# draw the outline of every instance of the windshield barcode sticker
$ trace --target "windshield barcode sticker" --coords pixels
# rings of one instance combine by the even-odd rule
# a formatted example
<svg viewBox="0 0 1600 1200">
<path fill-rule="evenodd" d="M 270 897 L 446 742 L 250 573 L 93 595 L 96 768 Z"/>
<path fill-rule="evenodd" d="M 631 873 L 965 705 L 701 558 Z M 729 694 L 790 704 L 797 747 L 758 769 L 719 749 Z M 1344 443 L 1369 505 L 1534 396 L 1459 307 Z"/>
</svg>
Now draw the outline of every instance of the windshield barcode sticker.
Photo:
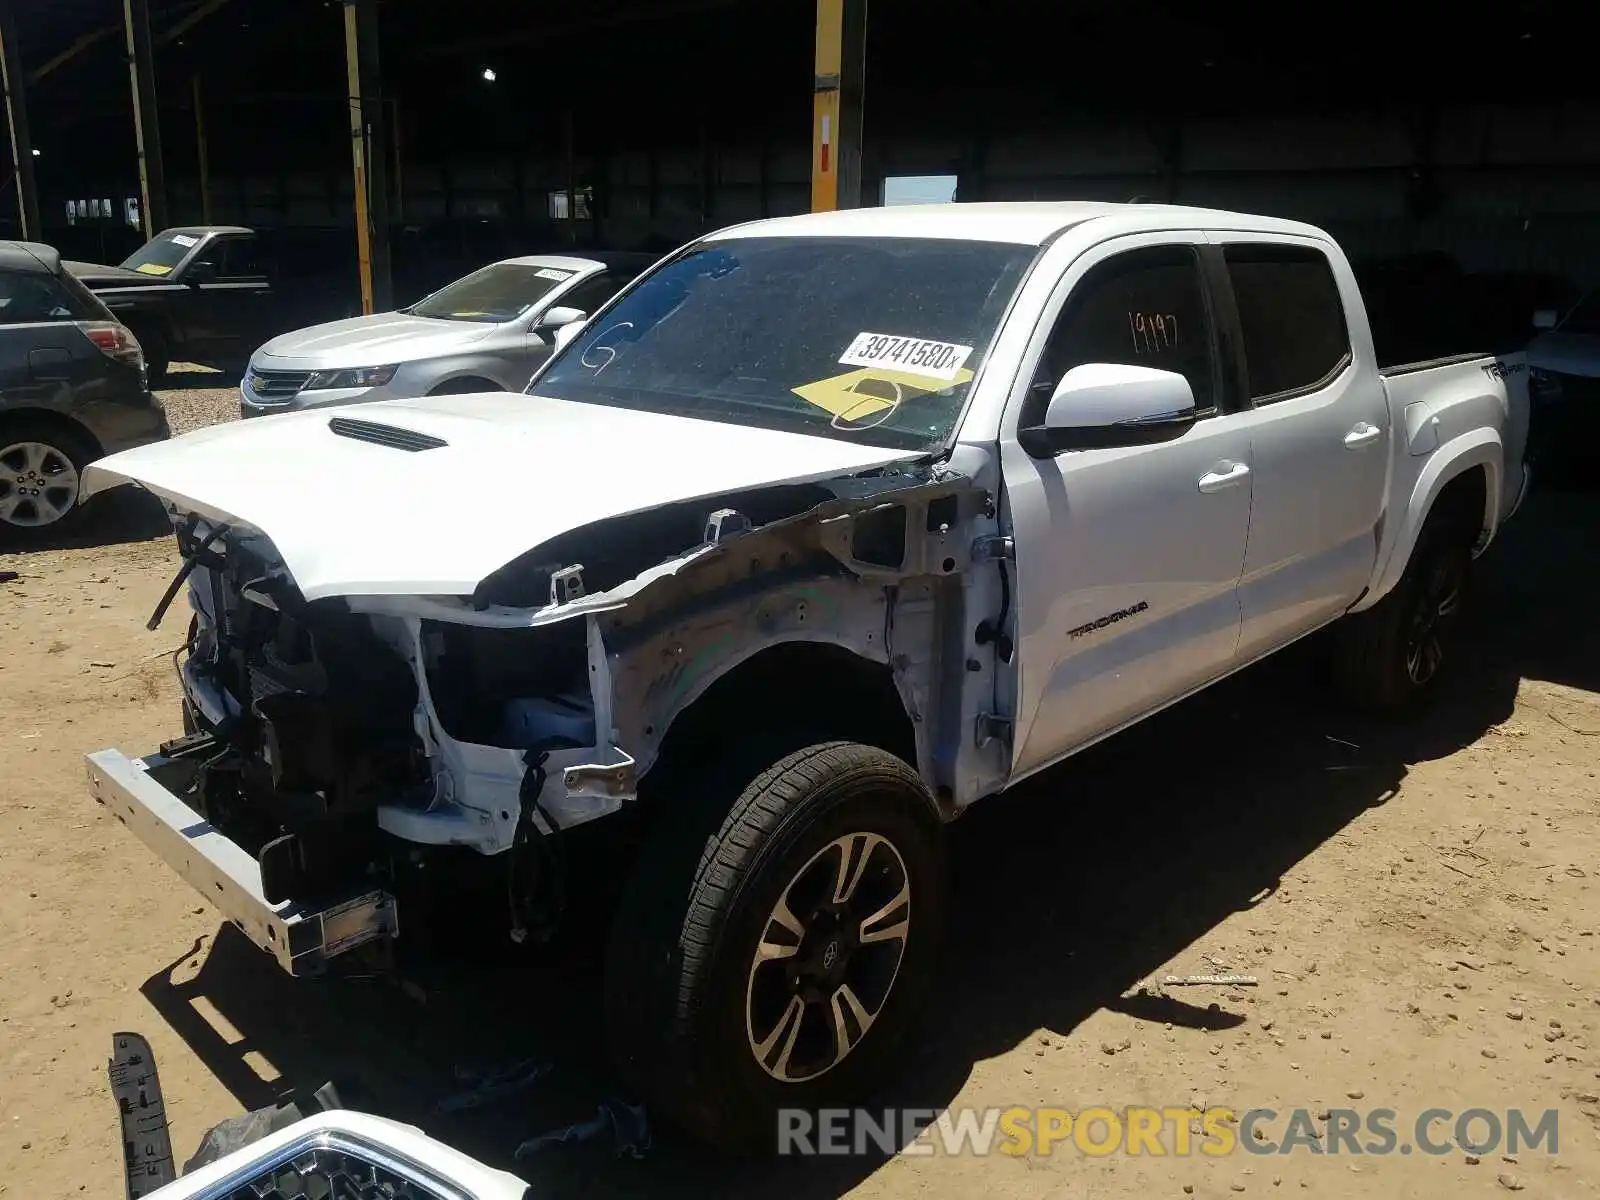
<svg viewBox="0 0 1600 1200">
<path fill-rule="evenodd" d="M 953 382 L 974 347 L 933 340 L 863 332 L 858 334 L 838 361 L 842 364 L 867 367 L 888 367 L 898 371 Z"/>
<path fill-rule="evenodd" d="M 574 272 L 551 268 L 540 268 L 535 271 L 535 277 L 560 282 L 569 278 Z"/>
<path fill-rule="evenodd" d="M 171 241 L 177 245 L 184 247 L 191 247 L 197 244 L 199 239 L 193 236 L 181 234 L 176 234 L 172 236 Z"/>
</svg>

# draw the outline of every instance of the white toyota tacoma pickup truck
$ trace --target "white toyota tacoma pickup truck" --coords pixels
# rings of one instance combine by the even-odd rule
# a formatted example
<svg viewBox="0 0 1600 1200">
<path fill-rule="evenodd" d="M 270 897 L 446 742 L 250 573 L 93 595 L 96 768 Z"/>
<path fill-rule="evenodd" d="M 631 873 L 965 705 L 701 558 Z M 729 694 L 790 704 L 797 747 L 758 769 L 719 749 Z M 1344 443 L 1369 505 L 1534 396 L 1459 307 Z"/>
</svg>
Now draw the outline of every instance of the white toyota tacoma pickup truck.
<svg viewBox="0 0 1600 1200">
<path fill-rule="evenodd" d="M 577 891 L 563 846 L 589 821 L 637 822 L 639 850 L 600 872 L 626 876 L 607 957 L 608 1017 L 617 1061 L 659 1110 L 718 1143 L 771 1140 L 777 1108 L 847 1103 L 867 1090 L 924 992 L 945 909 L 944 831 L 969 806 L 1318 629 L 1338 622 L 1340 674 L 1355 698 L 1394 711 L 1419 701 L 1436 681 L 1468 569 L 1525 491 L 1526 375 L 1513 363 L 1475 356 L 1382 369 L 1346 256 L 1321 230 L 1283 220 L 1174 207 L 1052 202 L 858 210 L 761 221 L 714 233 L 662 261 L 571 334 L 523 394 L 467 395 L 273 416 L 111 456 L 91 470 L 91 489 L 131 479 L 165 500 L 174 519 L 193 616 L 182 673 L 187 735 L 140 759 L 107 749 L 88 759 L 94 794 L 288 972 L 314 973 L 335 956 L 395 938 L 436 879 L 489 879 L 513 938 L 547 936 Z"/>
</svg>

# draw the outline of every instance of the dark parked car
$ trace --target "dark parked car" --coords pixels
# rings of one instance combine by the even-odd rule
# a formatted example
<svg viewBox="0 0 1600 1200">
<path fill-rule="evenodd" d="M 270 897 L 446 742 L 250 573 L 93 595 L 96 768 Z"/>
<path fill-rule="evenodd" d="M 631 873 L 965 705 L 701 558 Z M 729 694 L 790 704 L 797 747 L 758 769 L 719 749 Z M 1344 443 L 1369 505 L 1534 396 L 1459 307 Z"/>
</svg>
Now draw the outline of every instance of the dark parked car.
<svg viewBox="0 0 1600 1200">
<path fill-rule="evenodd" d="M 151 379 L 159 385 L 169 363 L 177 361 L 195 362 L 225 368 L 242 367 L 255 347 L 277 330 L 282 320 L 275 309 L 273 284 L 255 231 L 238 226 L 192 226 L 164 230 L 117 266 L 69 262 L 66 268 L 106 303 L 118 320 L 131 329 L 143 348 Z"/>
<path fill-rule="evenodd" d="M 81 517 L 79 482 L 84 466 L 102 455 L 169 437 L 165 415 L 148 390 L 145 361 L 139 343 L 102 303 L 65 269 L 55 249 L 35 243 L 0 241 L 0 543 L 58 535 Z"/>
</svg>

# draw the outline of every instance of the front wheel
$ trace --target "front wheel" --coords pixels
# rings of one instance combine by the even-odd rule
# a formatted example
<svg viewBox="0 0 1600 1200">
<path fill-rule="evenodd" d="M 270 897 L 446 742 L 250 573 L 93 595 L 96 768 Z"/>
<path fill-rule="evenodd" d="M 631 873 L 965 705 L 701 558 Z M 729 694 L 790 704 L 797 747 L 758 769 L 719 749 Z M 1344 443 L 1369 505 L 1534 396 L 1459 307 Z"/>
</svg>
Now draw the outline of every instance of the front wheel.
<svg viewBox="0 0 1600 1200">
<path fill-rule="evenodd" d="M 898 758 L 872 746 L 832 741 L 789 754 L 746 782 L 714 831 L 687 819 L 668 826 L 668 837 L 647 846 L 617 915 L 607 966 L 607 1013 L 613 1048 L 623 1069 L 656 1107 L 708 1141 L 729 1148 L 771 1148 L 782 1109 L 816 1110 L 861 1102 L 880 1078 L 927 985 L 942 928 L 946 889 L 942 830 L 932 801 L 917 774 Z"/>
<path fill-rule="evenodd" d="M 1403 713 L 1413 710 L 1429 698 L 1448 663 L 1454 634 L 1463 606 L 1470 572 L 1471 550 L 1466 534 L 1446 521 L 1425 527 L 1400 580 L 1389 594 L 1368 610 L 1346 617 L 1340 628 L 1334 667 L 1343 693 L 1359 706 L 1378 713 Z"/>
</svg>

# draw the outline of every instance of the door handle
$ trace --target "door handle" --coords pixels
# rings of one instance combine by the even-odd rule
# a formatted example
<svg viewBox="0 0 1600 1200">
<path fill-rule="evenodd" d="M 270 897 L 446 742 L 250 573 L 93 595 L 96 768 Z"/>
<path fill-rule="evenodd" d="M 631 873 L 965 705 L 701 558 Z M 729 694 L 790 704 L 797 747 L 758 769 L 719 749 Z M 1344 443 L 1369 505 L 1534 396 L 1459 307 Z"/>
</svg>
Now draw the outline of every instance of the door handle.
<svg viewBox="0 0 1600 1200">
<path fill-rule="evenodd" d="M 1250 467 L 1245 463 L 1225 462 L 1200 477 L 1198 484 L 1199 491 L 1203 493 L 1213 493 L 1242 483 L 1250 476 Z"/>
<path fill-rule="evenodd" d="M 1349 431 L 1343 439 L 1344 446 L 1348 449 L 1359 449 L 1375 443 L 1382 435 L 1383 429 L 1369 422 L 1361 422 Z"/>
</svg>

